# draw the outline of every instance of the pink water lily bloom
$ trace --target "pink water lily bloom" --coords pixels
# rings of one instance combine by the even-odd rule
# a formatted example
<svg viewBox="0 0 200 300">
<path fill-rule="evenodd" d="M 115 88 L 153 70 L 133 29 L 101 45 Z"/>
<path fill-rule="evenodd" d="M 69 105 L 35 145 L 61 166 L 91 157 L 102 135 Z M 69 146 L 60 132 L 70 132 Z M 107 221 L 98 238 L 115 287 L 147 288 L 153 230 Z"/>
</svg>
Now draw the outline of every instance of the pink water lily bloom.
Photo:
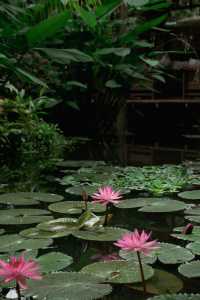
<svg viewBox="0 0 200 300">
<path fill-rule="evenodd" d="M 125 234 L 124 235 L 122 238 L 115 243 L 113 244 L 124 250 L 129 251 L 141 252 L 142 253 L 145 255 L 148 255 L 151 251 L 159 248 L 158 243 L 156 240 L 150 240 L 151 234 L 152 233 L 147 233 L 143 230 L 140 234 L 136 228 L 133 232 Z"/>
<path fill-rule="evenodd" d="M 40 280 L 42 277 L 40 274 L 39 270 L 39 266 L 35 261 L 31 260 L 25 260 L 24 256 L 23 255 L 19 257 L 10 257 L 10 259 L 8 263 L 0 259 L 0 277 L 3 277 L 4 282 L 7 283 L 11 281 L 15 280 L 16 282 L 20 287 L 20 288 L 25 289 L 28 287 L 26 283 L 26 279 Z"/>
<path fill-rule="evenodd" d="M 99 188 L 97 192 L 92 195 L 93 203 L 99 203 L 103 205 L 114 204 L 115 204 L 119 203 L 119 199 L 123 198 L 122 197 L 120 192 L 119 191 L 115 191 L 109 186 L 104 186 L 106 187 Z"/>
</svg>

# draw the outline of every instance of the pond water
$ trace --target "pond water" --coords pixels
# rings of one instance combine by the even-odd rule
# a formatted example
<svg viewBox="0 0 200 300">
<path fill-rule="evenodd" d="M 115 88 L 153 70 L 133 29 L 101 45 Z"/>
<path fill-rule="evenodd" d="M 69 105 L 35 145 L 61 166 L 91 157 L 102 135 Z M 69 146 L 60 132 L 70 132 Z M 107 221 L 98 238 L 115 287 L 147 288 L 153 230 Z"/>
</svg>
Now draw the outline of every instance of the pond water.
<svg viewBox="0 0 200 300">
<path fill-rule="evenodd" d="M 97 299 L 147 299 L 157 294 L 174 293 L 199 293 L 200 264 L 198 260 L 200 253 L 200 230 L 198 226 L 200 222 L 200 209 L 198 202 L 200 195 L 197 184 L 198 176 L 191 175 L 197 186 L 192 186 L 191 180 L 188 176 L 189 185 L 182 182 L 183 186 L 178 188 L 176 183 L 177 191 L 172 193 L 163 195 L 159 192 L 156 196 L 146 190 L 129 190 L 127 186 L 123 191 L 123 198 L 118 205 L 112 207 L 109 213 L 109 219 L 107 233 L 99 224 L 103 222 L 103 217 L 105 210 L 97 206 L 92 212 L 97 216 L 101 216 L 91 229 L 86 227 L 86 222 L 92 219 L 94 215 L 80 219 L 80 215 L 84 213 L 84 203 L 81 203 L 83 190 L 90 194 L 97 189 L 97 185 L 91 186 L 89 181 L 97 181 L 96 177 L 91 180 L 91 175 L 99 175 L 92 170 L 86 177 L 87 166 L 84 172 L 85 183 L 77 168 L 72 168 L 69 163 L 66 168 L 62 164 L 45 185 L 30 193 L 2 193 L 0 197 L 1 209 L 0 227 L 6 231 L 0 236 L 0 252 L 5 260 L 7 255 L 30 249 L 38 250 L 37 254 L 30 252 L 41 264 L 45 274 L 51 273 L 51 271 L 86 272 L 93 276 L 104 276 L 104 281 L 112 284 L 112 293 Z M 143 289 L 139 275 L 134 275 L 138 270 L 135 256 L 131 254 L 121 251 L 119 257 L 119 248 L 113 245 L 114 241 L 122 236 L 126 230 L 133 231 L 135 228 L 152 232 L 152 238 L 160 241 L 160 249 L 154 252 L 149 259 L 145 262 L 150 269 L 154 274 L 148 275 L 147 286 L 148 293 L 143 293 Z M 47 299 L 67 299 L 71 300 L 82 299 L 96 299 L 92 293 L 90 298 L 84 289 L 81 293 L 81 288 L 78 296 L 73 292 L 69 295 L 47 297 Z M 48 260 L 37 258 L 51 252 L 61 252 L 71 257 L 71 263 L 66 263 L 66 258 L 57 259 L 55 254 Z M 195 225 L 191 234 L 181 234 L 183 227 L 191 221 Z M 178 195 L 179 190 L 189 190 L 186 194 L 182 193 Z M 55 267 L 54 259 L 60 265 L 64 267 Z M 134 283 L 130 281 L 132 276 L 137 278 Z M 105 173 L 99 177 L 105 182 Z M 44 295 L 39 294 L 39 299 L 45 299 Z M 81 284 L 82 288 L 87 283 L 82 280 Z M 52 218 L 59 219 L 55 224 Z M 148 169 L 149 175 L 153 171 Z M 79 227 L 75 223 L 78 219 Z M 123 260 L 122 265 L 118 260 Z M 168 176 L 168 170 L 164 169 Z M 176 236 L 170 236 L 173 232 Z M 101 285 L 95 288 L 101 289 Z M 50 264 L 54 265 L 52 270 Z"/>
</svg>

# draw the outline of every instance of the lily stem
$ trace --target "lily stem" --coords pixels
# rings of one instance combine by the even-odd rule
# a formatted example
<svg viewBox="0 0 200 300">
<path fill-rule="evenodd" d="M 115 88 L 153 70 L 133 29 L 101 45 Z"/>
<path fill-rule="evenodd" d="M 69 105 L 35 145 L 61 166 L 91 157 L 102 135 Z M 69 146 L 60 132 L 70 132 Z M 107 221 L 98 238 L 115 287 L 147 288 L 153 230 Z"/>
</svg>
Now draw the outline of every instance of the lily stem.
<svg viewBox="0 0 200 300">
<path fill-rule="evenodd" d="M 16 288 L 17 296 L 18 298 L 16 299 L 21 300 L 21 294 L 20 287 L 18 283 L 16 283 Z"/>
<path fill-rule="evenodd" d="M 141 252 L 137 251 L 137 255 L 139 263 L 141 277 L 143 286 L 143 290 L 146 294 L 147 289 L 146 291 L 146 282 L 145 281 L 143 268 L 141 258 L 140 253 Z"/>
<path fill-rule="evenodd" d="M 108 224 L 109 208 L 109 206 L 107 203 L 106 208 L 106 213 L 105 217 L 104 226 L 107 226 Z"/>
</svg>

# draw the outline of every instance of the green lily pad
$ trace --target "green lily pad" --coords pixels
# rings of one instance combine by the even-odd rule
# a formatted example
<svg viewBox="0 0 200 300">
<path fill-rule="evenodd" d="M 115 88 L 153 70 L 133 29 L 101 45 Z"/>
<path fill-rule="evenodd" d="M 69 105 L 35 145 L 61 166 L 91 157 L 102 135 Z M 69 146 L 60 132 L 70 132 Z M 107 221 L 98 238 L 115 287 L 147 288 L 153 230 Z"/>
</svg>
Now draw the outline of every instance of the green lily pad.
<svg viewBox="0 0 200 300">
<path fill-rule="evenodd" d="M 60 252 L 50 252 L 37 258 L 37 262 L 39 263 L 41 272 L 44 273 L 48 273 L 65 269 L 67 267 L 72 264 L 73 260 L 73 258 L 72 257 L 67 255 Z"/>
<path fill-rule="evenodd" d="M 0 236 L 0 252 L 12 252 L 21 250 L 26 249 L 38 249 L 47 247 L 54 242 L 53 241 L 52 239 L 26 239 L 23 237 L 19 235 L 15 234 L 7 234 L 5 235 Z"/>
<path fill-rule="evenodd" d="M 194 215 L 192 216 L 185 216 L 185 219 L 190 221 L 191 222 L 200 223 L 200 215 Z"/>
<path fill-rule="evenodd" d="M 157 251 L 157 253 L 159 261 L 165 264 L 177 264 L 190 261 L 191 260 L 194 258 L 194 255 L 187 249 L 178 245 L 167 243 L 161 243 L 159 244 L 160 248 Z"/>
<path fill-rule="evenodd" d="M 139 208 L 147 205 L 151 205 L 152 203 L 160 200 L 164 201 L 163 198 L 134 198 L 130 199 L 125 199 L 114 205 L 116 206 L 116 207 L 124 209 L 133 208 Z"/>
<path fill-rule="evenodd" d="M 195 206 L 195 207 L 188 209 L 185 211 L 185 214 L 192 215 L 200 215 L 200 207 L 199 206 Z"/>
<path fill-rule="evenodd" d="M 199 241 L 200 239 L 200 226 L 194 226 L 193 230 L 191 234 L 183 234 L 181 233 L 184 228 L 185 227 L 180 227 L 174 228 L 174 232 L 176 233 L 171 234 L 172 237 L 183 240 L 190 241 Z"/>
<path fill-rule="evenodd" d="M 138 262 L 138 257 L 136 252 L 132 251 L 129 251 L 121 250 L 119 252 L 119 256 L 126 260 L 129 260 L 133 261 Z M 141 253 L 141 258 L 143 263 L 147 264 L 151 264 L 155 263 L 155 262 L 157 259 L 157 257 L 153 251 L 151 254 L 150 252 L 148 256 Z"/>
<path fill-rule="evenodd" d="M 190 200 L 200 200 L 200 190 L 194 190 L 190 191 L 187 191 L 179 193 L 178 196 L 183 199 Z"/>
<path fill-rule="evenodd" d="M 73 186 L 66 189 L 65 188 L 65 192 L 66 192 L 73 195 L 82 196 L 82 193 L 85 192 L 89 195 L 91 196 L 92 194 L 96 192 L 98 188 L 97 186 L 88 185 L 84 185 L 80 186 L 80 185 L 78 186 Z"/>
<path fill-rule="evenodd" d="M 3 216 L 11 216 L 16 217 L 14 216 L 20 217 L 27 216 L 31 216 L 48 215 L 52 213 L 47 210 L 42 209 L 38 209 L 32 208 L 33 209 L 27 208 L 23 209 L 17 208 L 15 209 L 6 209 L 0 210 L 0 219 Z"/>
<path fill-rule="evenodd" d="M 140 282 L 142 281 L 139 266 L 139 264 L 133 261 L 118 261 L 114 260 L 116 261 L 100 262 L 99 262 L 88 265 L 81 270 L 81 272 L 92 274 L 96 276 L 101 277 L 105 282 L 123 284 L 131 283 L 136 282 Z M 147 265 L 143 264 L 144 275 L 146 280 L 150 278 L 154 275 L 154 271 L 153 268 Z"/>
<path fill-rule="evenodd" d="M 156 296 L 155 296 L 147 299 L 150 300 L 200 300 L 200 294 L 188 294 L 184 293 L 186 294 L 168 294 Z"/>
<path fill-rule="evenodd" d="M 16 193 L 8 193 L 0 195 L 0 203 L 3 204 L 18 206 L 27 205 L 38 205 L 39 203 L 39 202 L 31 197 L 32 193 L 18 192 Z"/>
<path fill-rule="evenodd" d="M 121 236 L 128 232 L 127 230 L 121 228 L 113 227 L 99 227 L 99 228 L 92 230 L 84 230 L 74 231 L 73 234 L 76 237 L 84 240 L 99 241 L 114 241 L 118 240 Z"/>
<path fill-rule="evenodd" d="M 187 263 L 180 265 L 178 269 L 179 273 L 188 278 L 196 278 L 200 277 L 200 260 L 195 260 L 197 261 L 193 261 L 189 263 Z"/>
<path fill-rule="evenodd" d="M 36 239 L 47 239 L 52 238 L 52 239 L 56 238 L 65 237 L 71 234 L 72 233 L 68 231 L 54 232 L 40 230 L 35 227 L 33 228 L 29 228 L 24 230 L 19 233 L 21 237 Z"/>
<path fill-rule="evenodd" d="M 174 200 L 169 200 L 165 199 L 165 200 L 156 201 L 151 204 L 150 204 L 139 209 L 139 211 L 143 212 L 156 213 L 164 213 L 175 212 L 183 210 L 187 207 L 186 204 L 180 201 Z"/>
<path fill-rule="evenodd" d="M 148 280 L 146 282 L 146 288 L 148 293 L 153 294 L 178 293 L 183 287 L 183 282 L 176 276 L 175 275 L 163 270 L 155 269 L 154 270 L 154 276 Z M 143 291 L 143 285 L 141 284 L 134 284 L 130 286 L 132 287 L 131 288 L 141 291 Z M 153 299 L 155 298 L 150 298 Z"/>
<path fill-rule="evenodd" d="M 60 195 L 51 193 L 39 193 L 33 192 L 35 193 L 30 193 L 32 198 L 33 199 L 41 202 L 52 203 L 56 202 L 61 201 L 65 198 L 64 197 Z"/>
<path fill-rule="evenodd" d="M 186 247 L 188 249 L 193 253 L 196 255 L 200 255 L 200 243 L 198 240 L 197 242 L 193 242 L 188 244 Z"/>
<path fill-rule="evenodd" d="M 72 231 L 77 229 L 78 227 L 78 219 L 74 218 L 59 218 L 57 219 L 51 220 L 47 222 L 41 223 L 37 225 L 37 228 L 40 230 L 52 232 L 65 231 L 67 230 Z"/>
<path fill-rule="evenodd" d="M 54 212 L 69 214 L 80 214 L 85 209 L 85 205 L 84 201 L 62 201 L 64 202 L 60 202 L 49 205 L 48 209 Z M 99 213 L 104 212 L 106 208 L 102 205 L 101 204 L 88 202 L 88 209 L 94 212 Z"/>
<path fill-rule="evenodd" d="M 31 224 L 43 222 L 48 221 L 53 219 L 53 217 L 51 216 L 22 216 L 24 217 L 16 216 L 4 215 L 0 217 L 0 224 L 3 225 L 20 225 Z"/>
<path fill-rule="evenodd" d="M 111 293 L 112 287 L 108 284 L 103 284 L 99 283 L 99 279 L 92 275 L 83 274 L 74 272 L 59 272 L 55 273 L 49 274 L 43 277 L 42 281 L 34 281 L 30 282 L 29 287 L 25 292 L 27 296 L 37 296 L 37 299 L 42 300 L 42 299 L 51 300 L 78 300 L 82 299 L 86 300 L 97 299 L 101 299 L 105 296 Z"/>
</svg>

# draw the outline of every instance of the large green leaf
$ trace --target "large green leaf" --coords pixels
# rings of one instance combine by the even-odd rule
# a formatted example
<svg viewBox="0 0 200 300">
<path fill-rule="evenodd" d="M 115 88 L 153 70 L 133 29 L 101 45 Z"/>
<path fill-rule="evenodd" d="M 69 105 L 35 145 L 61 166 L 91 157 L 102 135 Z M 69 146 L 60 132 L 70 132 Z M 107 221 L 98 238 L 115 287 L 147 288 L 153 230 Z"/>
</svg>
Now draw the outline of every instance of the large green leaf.
<svg viewBox="0 0 200 300">
<path fill-rule="evenodd" d="M 120 250 L 119 252 L 119 256 L 126 260 L 130 260 L 133 261 L 138 262 L 138 257 L 136 252 L 132 251 L 130 251 Z M 156 252 L 153 252 L 148 255 L 148 256 L 141 253 L 141 258 L 143 263 L 148 264 L 152 264 L 156 262 L 157 258 L 157 257 L 155 253 Z"/>
<path fill-rule="evenodd" d="M 42 273 L 50 273 L 56 271 L 62 270 L 71 264 L 72 264 L 73 260 L 73 258 L 72 257 L 67 255 L 60 252 L 50 252 L 37 258 L 37 262 L 38 262 L 40 266 L 40 271 L 41 269 Z"/>
<path fill-rule="evenodd" d="M 108 16 L 116 9 L 122 4 L 123 0 L 106 0 L 102 5 L 98 6 L 95 12 L 96 16 L 101 20 L 101 19 L 106 17 Z"/>
<path fill-rule="evenodd" d="M 77 62 L 88 63 L 93 61 L 93 58 L 87 54 L 77 49 L 65 49 L 47 48 L 38 48 L 38 50 L 43 52 L 50 58 L 54 61 L 61 64 L 68 64 L 72 62 Z"/>
<path fill-rule="evenodd" d="M 179 273 L 186 277 L 191 278 L 199 278 L 200 276 L 200 260 L 195 260 L 197 261 L 193 261 L 189 263 L 187 263 L 180 265 L 178 269 Z"/>
<path fill-rule="evenodd" d="M 185 248 L 175 244 L 165 243 L 159 243 L 160 247 L 157 251 L 158 258 L 160 261 L 161 262 L 165 264 L 176 264 L 186 262 L 191 260 L 195 257 L 194 256 L 188 249 L 185 249 Z"/>
<path fill-rule="evenodd" d="M 150 204 L 139 209 L 139 211 L 143 212 L 156 213 L 164 213 L 175 212 L 183 210 L 188 206 L 183 202 L 177 200 L 163 199 L 163 200 L 152 202 L 152 204 Z"/>
<path fill-rule="evenodd" d="M 118 240 L 121 236 L 128 232 L 128 231 L 122 228 L 114 227 L 101 227 L 96 229 L 90 230 L 84 230 L 74 231 L 73 234 L 76 237 L 84 240 L 99 241 L 114 241 Z"/>
<path fill-rule="evenodd" d="M 44 248 L 48 246 L 53 243 L 53 240 L 51 239 L 29 239 L 23 238 L 23 237 L 16 234 L 8 234 L 0 236 L 0 252 L 13 252 L 25 249 L 35 249 Z"/>
<path fill-rule="evenodd" d="M 146 4 L 149 3 L 149 0 L 124 0 L 124 3 L 137 8 L 142 8 L 140 7 Z"/>
<path fill-rule="evenodd" d="M 71 231 L 68 230 L 64 231 L 59 231 L 55 232 L 40 230 L 35 227 L 36 228 L 29 228 L 24 230 L 19 233 L 22 237 L 33 239 L 47 239 L 52 238 L 52 239 L 56 238 L 65 237 L 71 234 Z"/>
<path fill-rule="evenodd" d="M 45 82 L 39 79 L 39 78 L 32 74 L 18 67 L 16 68 L 13 69 L 13 70 L 18 76 L 23 78 L 27 81 L 44 87 L 47 88 L 48 86 Z"/>
<path fill-rule="evenodd" d="M 161 295 L 150 298 L 147 299 L 149 300 L 200 300 L 200 294 L 190 294 L 184 293 L 186 294 L 169 294 Z"/>
<path fill-rule="evenodd" d="M 179 197 L 187 200 L 200 200 L 200 190 L 195 190 L 191 191 L 188 191 L 182 192 L 178 194 Z"/>
<path fill-rule="evenodd" d="M 193 253 L 196 255 L 200 255 L 200 242 L 198 241 L 196 242 L 190 243 L 185 247 L 188 249 Z"/>
<path fill-rule="evenodd" d="M 107 295 L 111 293 L 112 289 L 109 284 L 100 284 L 101 279 L 97 278 L 93 275 L 89 275 L 80 273 L 70 272 L 60 272 L 58 273 L 53 273 L 46 276 L 40 281 L 33 281 L 29 284 L 29 288 L 26 292 L 27 296 L 37 296 L 37 299 L 40 300 L 46 299 L 47 300 L 83 300 L 100 299 Z"/>
<path fill-rule="evenodd" d="M 54 37 L 58 31 L 63 30 L 70 18 L 70 14 L 69 12 L 65 10 L 66 11 L 56 14 L 58 15 L 51 16 L 47 19 L 43 21 L 32 27 L 27 31 L 26 36 L 28 43 L 29 47 L 32 47 L 39 44 L 47 39 Z"/>
<path fill-rule="evenodd" d="M 173 274 L 163 270 L 155 269 L 154 276 L 148 280 L 146 282 L 146 288 L 148 293 L 153 294 L 154 294 L 175 293 L 180 291 L 183 287 L 183 283 L 178 277 Z M 131 288 L 138 290 L 143 291 L 143 285 L 141 284 L 134 284 L 130 286 L 132 287 Z"/>
<path fill-rule="evenodd" d="M 81 270 L 81 272 L 92 274 L 96 276 L 101 277 L 106 282 L 122 284 L 129 283 L 137 282 L 141 282 L 142 281 L 141 276 L 139 265 L 139 264 L 133 261 L 118 261 L 114 260 L 116 261 L 100 262 L 99 262 L 88 265 Z M 144 274 L 146 280 L 152 277 L 154 273 L 153 268 L 147 265 L 143 264 Z"/>
<path fill-rule="evenodd" d="M 172 236 L 172 237 L 183 240 L 190 241 L 199 241 L 200 239 L 200 226 L 194 226 L 193 231 L 192 229 L 192 233 L 188 234 L 183 234 L 182 232 L 184 228 L 185 227 L 179 227 L 174 229 L 174 233 L 170 235 Z"/>
<path fill-rule="evenodd" d="M 62 201 L 64 202 L 59 202 L 51 204 L 48 208 L 52 211 L 55 212 L 69 214 L 80 214 L 85 208 L 85 203 L 82 201 Z M 88 209 L 94 212 L 104 212 L 106 208 L 103 206 L 101 204 L 88 202 Z"/>
<path fill-rule="evenodd" d="M 94 29 L 95 28 L 97 24 L 97 20 L 95 15 L 93 11 L 89 11 L 80 6 L 77 9 L 78 12 L 80 17 L 81 17 L 85 24 L 92 29 Z"/>
</svg>

